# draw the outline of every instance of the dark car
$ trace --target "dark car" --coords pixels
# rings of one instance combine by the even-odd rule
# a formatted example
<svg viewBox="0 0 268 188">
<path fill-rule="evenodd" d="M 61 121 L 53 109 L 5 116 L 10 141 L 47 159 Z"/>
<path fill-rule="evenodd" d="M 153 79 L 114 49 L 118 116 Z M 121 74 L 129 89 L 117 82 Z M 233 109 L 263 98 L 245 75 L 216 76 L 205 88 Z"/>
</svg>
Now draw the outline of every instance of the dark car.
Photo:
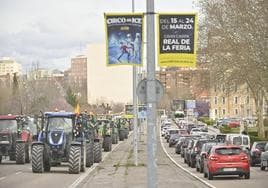
<svg viewBox="0 0 268 188">
<path fill-rule="evenodd" d="M 187 137 L 190 137 L 188 136 L 181 136 L 175 146 L 175 152 L 176 154 L 180 154 L 181 152 L 181 147 Z"/>
<path fill-rule="evenodd" d="M 169 143 L 169 147 L 171 147 L 175 145 L 178 141 L 181 136 L 180 134 L 173 134 L 170 136 Z"/>
<path fill-rule="evenodd" d="M 266 167 L 268 167 L 268 142 L 265 146 L 264 150 L 265 148 L 265 150 L 266 151 L 262 152 L 261 157 L 261 163 L 260 168 L 261 170 L 265 170 Z"/>
<path fill-rule="evenodd" d="M 189 167 L 190 165 L 190 154 L 191 150 L 193 147 L 195 140 L 194 138 L 193 138 L 189 140 L 187 148 L 185 148 L 184 157 L 184 163 L 187 163 Z"/>
<path fill-rule="evenodd" d="M 195 168 L 196 166 L 196 157 L 201 151 L 203 144 L 210 141 L 211 140 L 203 139 L 198 139 L 200 140 L 196 140 L 195 139 L 194 144 L 191 150 L 190 151 L 189 161 L 187 162 L 189 162 L 189 166 L 192 168 Z"/>
<path fill-rule="evenodd" d="M 180 151 L 182 151 L 180 153 L 182 158 L 184 158 L 184 154 L 185 150 L 186 149 L 191 138 L 192 137 L 185 137 L 185 138 L 182 142 Z"/>
<path fill-rule="evenodd" d="M 258 141 L 260 142 L 254 142 L 251 148 L 250 152 L 251 166 L 255 166 L 256 164 L 260 164 L 261 160 L 261 153 L 264 152 L 264 148 L 267 142 L 263 141 Z"/>
<path fill-rule="evenodd" d="M 204 166 L 204 162 L 205 156 L 206 156 L 208 151 L 212 148 L 212 146 L 216 145 L 219 143 L 215 140 L 211 140 L 203 144 L 199 154 L 196 157 L 196 171 L 200 171 L 198 172 L 203 173 Z"/>
</svg>

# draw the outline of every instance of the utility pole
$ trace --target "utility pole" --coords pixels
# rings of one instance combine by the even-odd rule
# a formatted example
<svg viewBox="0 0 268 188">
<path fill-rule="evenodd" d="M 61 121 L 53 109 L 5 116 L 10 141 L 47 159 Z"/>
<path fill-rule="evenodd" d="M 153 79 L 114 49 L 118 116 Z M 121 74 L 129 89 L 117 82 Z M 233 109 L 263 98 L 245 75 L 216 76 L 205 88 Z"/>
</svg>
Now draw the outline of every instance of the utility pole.
<svg viewBox="0 0 268 188">
<path fill-rule="evenodd" d="M 138 166 L 138 135 L 137 118 L 138 118 L 137 115 L 138 115 L 137 111 L 137 95 L 136 91 L 137 85 L 137 68 L 134 64 L 133 69 L 133 105 L 134 123 L 134 141 L 133 139 L 134 147 L 134 160 L 135 166 Z M 132 13 L 136 12 L 135 11 L 135 0 L 132 0 Z"/>
<path fill-rule="evenodd" d="M 146 36 L 147 34 L 147 43 L 148 41 L 147 50 L 147 89 L 146 93 L 147 105 L 147 160 L 148 165 L 147 172 L 148 188 L 157 188 L 157 181 L 156 172 L 157 168 L 156 161 L 156 94 L 155 71 L 155 38 L 154 15 L 154 0 L 147 0 L 146 7 L 147 31 Z"/>
</svg>

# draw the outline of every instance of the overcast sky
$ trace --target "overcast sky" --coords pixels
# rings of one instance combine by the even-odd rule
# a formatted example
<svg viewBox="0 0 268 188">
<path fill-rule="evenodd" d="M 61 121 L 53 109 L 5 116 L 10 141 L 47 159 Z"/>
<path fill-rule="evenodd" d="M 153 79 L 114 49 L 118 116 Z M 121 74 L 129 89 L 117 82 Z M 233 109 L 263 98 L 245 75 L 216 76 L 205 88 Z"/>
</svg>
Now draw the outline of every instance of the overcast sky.
<svg viewBox="0 0 268 188">
<path fill-rule="evenodd" d="M 0 0 L 0 57 L 14 57 L 18 62 L 23 64 L 24 71 L 30 70 L 32 62 L 39 62 L 41 68 L 56 68 L 62 70 L 67 69 L 70 65 L 70 58 L 79 54 L 84 53 L 87 44 L 94 43 L 104 43 L 105 39 L 104 26 L 104 12 L 127 12 L 131 12 L 131 4 L 132 0 Z M 155 0 L 155 12 L 194 12 L 194 6 L 191 0 Z M 146 0 L 135 0 L 135 8 L 136 12 L 145 12 L 146 8 Z"/>
</svg>

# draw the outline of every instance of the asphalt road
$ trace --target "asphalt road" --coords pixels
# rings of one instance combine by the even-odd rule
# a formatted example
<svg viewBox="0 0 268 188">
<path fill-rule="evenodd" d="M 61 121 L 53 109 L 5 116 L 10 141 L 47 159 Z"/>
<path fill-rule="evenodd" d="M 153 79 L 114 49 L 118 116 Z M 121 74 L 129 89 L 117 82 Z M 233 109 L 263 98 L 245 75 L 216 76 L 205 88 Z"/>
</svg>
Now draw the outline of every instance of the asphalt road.
<svg viewBox="0 0 268 188">
<path fill-rule="evenodd" d="M 207 180 L 209 179 L 203 177 L 203 173 L 196 172 L 196 170 L 197 169 L 188 167 L 188 165 L 183 162 L 183 158 L 179 157 L 181 156 L 175 153 L 175 148 L 169 148 L 168 144 L 164 138 L 161 138 L 164 148 L 171 158 L 178 164 L 202 180 L 210 184 L 215 187 L 220 188 L 232 187 L 239 188 L 263 188 L 268 187 L 268 170 L 264 171 L 260 171 L 260 167 L 251 167 L 251 176 L 249 180 L 244 179 L 237 176 L 217 176 L 212 180 Z"/>
</svg>

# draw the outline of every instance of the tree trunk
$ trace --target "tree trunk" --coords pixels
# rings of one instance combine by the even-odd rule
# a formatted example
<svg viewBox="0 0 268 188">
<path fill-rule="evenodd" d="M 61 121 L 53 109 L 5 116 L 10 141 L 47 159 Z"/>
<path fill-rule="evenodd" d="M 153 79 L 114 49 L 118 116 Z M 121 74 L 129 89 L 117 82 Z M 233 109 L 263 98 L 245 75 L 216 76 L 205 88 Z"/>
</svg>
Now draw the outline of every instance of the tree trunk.
<svg viewBox="0 0 268 188">
<path fill-rule="evenodd" d="M 265 133 L 263 119 L 263 92 L 261 91 L 259 91 L 258 95 L 257 93 L 257 98 L 255 98 L 256 111 L 258 119 L 258 125 L 257 123 L 258 131 L 258 136 L 262 138 L 266 137 L 265 136 Z"/>
</svg>

